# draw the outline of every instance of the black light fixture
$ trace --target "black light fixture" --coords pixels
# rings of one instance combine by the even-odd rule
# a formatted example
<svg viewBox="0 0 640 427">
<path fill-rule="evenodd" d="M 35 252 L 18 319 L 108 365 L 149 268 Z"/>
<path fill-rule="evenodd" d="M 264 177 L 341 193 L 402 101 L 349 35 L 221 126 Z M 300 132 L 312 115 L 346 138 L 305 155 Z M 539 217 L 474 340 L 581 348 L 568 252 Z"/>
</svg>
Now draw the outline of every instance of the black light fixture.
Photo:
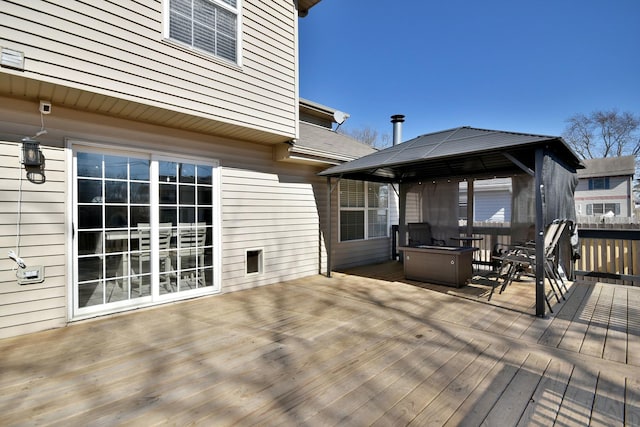
<svg viewBox="0 0 640 427">
<path fill-rule="evenodd" d="M 23 149 L 23 161 L 22 163 L 26 166 L 41 166 L 43 160 L 39 142 L 31 138 L 27 137 L 22 139 Z"/>
</svg>

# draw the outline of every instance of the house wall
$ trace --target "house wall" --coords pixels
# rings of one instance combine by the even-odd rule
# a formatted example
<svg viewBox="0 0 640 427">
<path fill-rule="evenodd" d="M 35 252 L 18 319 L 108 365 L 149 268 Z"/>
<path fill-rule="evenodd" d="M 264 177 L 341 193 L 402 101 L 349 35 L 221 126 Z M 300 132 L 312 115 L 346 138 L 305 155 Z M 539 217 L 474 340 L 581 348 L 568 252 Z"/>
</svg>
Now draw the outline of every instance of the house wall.
<svg viewBox="0 0 640 427">
<path fill-rule="evenodd" d="M 0 1 L 0 45 L 25 52 L 25 71 L 2 69 L 5 73 L 143 104 L 283 135 L 292 138 L 296 136 L 297 117 L 296 86 L 296 10 L 291 0 L 242 0 L 241 65 L 233 64 L 206 54 L 195 52 L 163 37 L 164 1 L 149 1 L 87 2 L 68 0 L 61 2 L 47 1 L 27 2 Z M 106 106 L 93 105 L 91 96 L 78 96 L 73 99 L 64 99 L 65 105 L 86 109 L 110 109 Z"/>
<path fill-rule="evenodd" d="M 390 187 L 389 208 L 389 226 L 388 237 L 339 242 L 339 228 L 340 224 L 339 213 L 339 191 L 337 181 L 332 179 L 332 187 L 335 187 L 331 195 L 332 253 L 332 268 L 339 269 L 387 261 L 391 259 L 391 225 L 398 223 L 398 209 L 397 198 L 394 191 Z"/>
<path fill-rule="evenodd" d="M 45 183 L 30 182 L 21 163 L 21 144 L 0 139 L 0 338 L 63 326 L 66 321 L 66 301 L 67 291 L 66 268 L 66 179 L 64 150 L 54 146 L 43 146 L 41 150 L 46 160 Z M 16 264 L 6 254 L 13 249 L 29 266 L 44 265 L 46 280 L 41 284 L 18 285 L 15 270 Z"/>
<path fill-rule="evenodd" d="M 604 190 L 589 190 L 589 178 L 579 179 L 575 192 L 576 211 L 578 215 L 587 216 L 587 204 L 600 203 L 620 203 L 620 217 L 626 217 L 631 216 L 631 181 L 629 176 L 613 176 L 609 178 L 610 189 Z"/>
<path fill-rule="evenodd" d="M 229 292 L 319 273 L 325 269 L 326 256 L 320 232 L 320 219 L 325 209 L 326 181 L 315 176 L 320 168 L 274 161 L 271 146 L 176 130 L 57 107 L 46 119 L 47 134 L 40 138 L 46 162 L 44 173 L 46 180 L 43 184 L 35 184 L 23 179 L 20 225 L 20 255 L 29 265 L 43 264 L 46 270 L 46 280 L 40 284 L 17 286 L 12 262 L 5 254 L 16 247 L 20 177 L 25 178 L 25 171 L 20 163 L 19 140 L 26 135 L 32 135 L 33 125 L 41 123 L 37 103 L 0 97 L 0 229 L 0 338 L 64 325 L 67 321 L 68 299 L 72 279 L 67 274 L 67 265 L 73 261 L 70 248 L 71 212 L 73 205 L 67 203 L 69 166 L 65 140 L 93 142 L 121 148 L 153 149 L 155 153 L 186 155 L 218 160 L 221 166 L 222 292 Z M 264 273 L 256 276 L 245 276 L 244 258 L 246 249 L 262 248 L 264 252 Z"/>
</svg>

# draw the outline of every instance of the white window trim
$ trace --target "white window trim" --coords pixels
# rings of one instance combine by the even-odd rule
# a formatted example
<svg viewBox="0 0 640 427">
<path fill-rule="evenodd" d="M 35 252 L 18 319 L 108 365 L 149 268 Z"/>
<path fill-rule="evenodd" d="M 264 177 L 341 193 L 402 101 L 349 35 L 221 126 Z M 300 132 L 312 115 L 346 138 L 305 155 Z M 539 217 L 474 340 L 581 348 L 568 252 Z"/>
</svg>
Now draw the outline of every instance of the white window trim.
<svg viewBox="0 0 640 427">
<path fill-rule="evenodd" d="M 221 189 L 221 167 L 219 161 L 209 157 L 167 152 L 157 152 L 154 147 L 138 147 L 132 148 L 126 145 L 100 143 L 81 140 L 66 139 L 65 144 L 67 151 L 67 162 L 72 167 L 67 168 L 67 206 L 71 207 L 67 212 L 67 247 L 72 249 L 67 254 L 67 274 L 70 279 L 67 283 L 67 322 L 82 320 L 100 315 L 117 313 L 205 295 L 220 293 L 222 289 L 222 249 L 221 204 L 222 200 Z M 106 311 L 102 306 L 85 307 L 76 311 L 75 305 L 78 300 L 75 271 L 77 252 L 77 241 L 74 237 L 75 224 L 78 222 L 76 205 L 77 197 L 77 187 L 74 180 L 76 176 L 76 153 L 78 149 L 100 153 L 108 152 L 141 156 L 148 156 L 151 161 L 170 160 L 170 161 L 185 160 L 210 165 L 214 168 L 212 185 L 214 209 L 212 223 L 213 231 L 213 252 L 214 286 L 190 291 L 183 294 L 153 295 L 136 299 L 139 304 L 132 305 L 129 301 L 124 301 L 111 303 Z M 153 189 L 154 185 L 152 180 L 150 192 L 152 191 L 150 202 L 158 201 Z M 149 215 L 157 220 L 157 212 L 153 214 L 153 208 Z M 152 225 L 152 230 L 157 229 L 157 225 Z M 153 161 L 150 173 L 154 171 Z"/>
<path fill-rule="evenodd" d="M 359 242 L 370 240 L 383 239 L 389 238 L 390 228 L 390 206 L 389 208 L 390 201 L 388 196 L 387 201 L 387 206 L 384 208 L 370 208 L 368 205 L 368 187 L 370 183 L 369 181 L 360 181 L 364 183 L 364 197 L 365 207 L 342 207 L 340 197 L 340 181 L 337 186 L 338 198 L 338 243 Z M 362 239 L 342 240 L 341 215 L 339 213 L 343 211 L 352 211 L 357 212 L 364 211 L 364 238 Z M 376 209 L 386 209 L 387 213 L 387 219 L 385 229 L 385 236 L 379 236 L 369 237 L 369 229 L 368 225 L 369 211 Z M 383 185 L 387 185 L 389 195 L 389 184 L 381 184 Z"/>
<path fill-rule="evenodd" d="M 231 64 L 242 67 L 243 49 L 243 13 L 242 0 L 237 0 L 237 4 L 235 9 L 227 4 L 218 0 L 207 0 L 236 14 L 237 19 L 236 40 L 236 60 L 232 61 L 212 53 L 189 45 L 170 37 L 170 0 L 163 0 L 163 38 L 165 42 L 175 45 L 192 53 L 201 55 L 209 59 L 215 60 L 227 65 Z"/>
</svg>

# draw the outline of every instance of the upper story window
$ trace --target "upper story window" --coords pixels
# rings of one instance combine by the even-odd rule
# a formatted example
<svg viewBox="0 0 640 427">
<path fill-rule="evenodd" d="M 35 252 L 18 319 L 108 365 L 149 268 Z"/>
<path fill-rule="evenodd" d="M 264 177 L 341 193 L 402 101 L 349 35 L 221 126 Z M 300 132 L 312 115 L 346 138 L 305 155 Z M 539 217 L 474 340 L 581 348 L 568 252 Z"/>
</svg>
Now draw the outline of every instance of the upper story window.
<svg viewBox="0 0 640 427">
<path fill-rule="evenodd" d="M 598 178 L 590 178 L 589 181 L 589 190 L 605 190 L 610 189 L 610 186 L 609 177 L 602 177 Z"/>
<path fill-rule="evenodd" d="M 169 0 L 169 14 L 168 37 L 192 48 L 197 49 L 236 63 L 238 62 L 239 17 L 239 0 Z"/>
</svg>

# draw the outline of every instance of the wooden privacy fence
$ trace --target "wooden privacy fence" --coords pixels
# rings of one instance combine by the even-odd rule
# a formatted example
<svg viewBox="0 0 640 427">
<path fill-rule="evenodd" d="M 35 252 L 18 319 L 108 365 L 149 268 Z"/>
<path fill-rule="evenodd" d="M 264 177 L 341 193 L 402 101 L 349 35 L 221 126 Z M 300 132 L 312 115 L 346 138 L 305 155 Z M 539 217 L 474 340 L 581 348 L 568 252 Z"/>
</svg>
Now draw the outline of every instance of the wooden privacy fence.
<svg viewBox="0 0 640 427">
<path fill-rule="evenodd" d="M 636 224 L 615 225 L 607 224 L 607 228 L 582 228 L 578 225 L 579 243 L 579 253 L 581 257 L 576 263 L 576 276 L 589 280 L 612 283 L 619 283 L 636 286 L 640 286 L 640 226 Z"/>
</svg>

